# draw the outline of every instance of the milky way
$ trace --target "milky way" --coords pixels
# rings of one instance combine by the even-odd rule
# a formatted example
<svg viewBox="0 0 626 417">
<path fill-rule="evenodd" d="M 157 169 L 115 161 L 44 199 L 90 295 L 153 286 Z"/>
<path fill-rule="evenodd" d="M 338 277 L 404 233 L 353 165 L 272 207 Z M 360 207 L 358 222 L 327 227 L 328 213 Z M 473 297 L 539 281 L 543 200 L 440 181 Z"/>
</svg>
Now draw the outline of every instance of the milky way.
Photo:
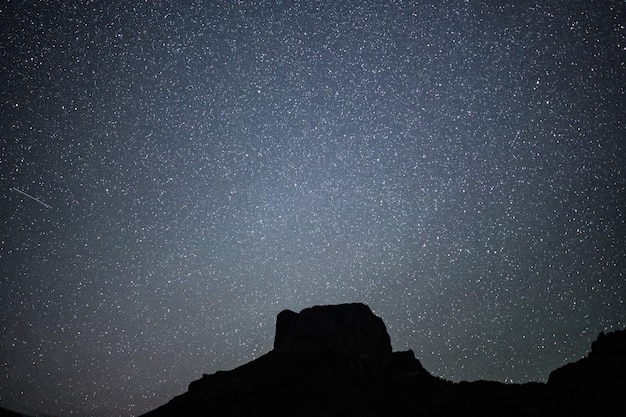
<svg viewBox="0 0 626 417">
<path fill-rule="evenodd" d="M 345 302 L 365 302 L 385 321 L 395 350 L 412 349 L 431 374 L 452 380 L 545 381 L 551 370 L 585 355 L 599 332 L 626 327 L 626 129 L 626 4 L 622 1 L 514 2 L 497 6 L 473 1 L 395 1 L 131 1 L 5 2 L 0 8 L 0 185 L 0 406 L 25 412 L 83 416 L 132 416 L 164 403 L 204 373 L 232 369 L 272 349 L 275 316 L 282 310 Z"/>
</svg>

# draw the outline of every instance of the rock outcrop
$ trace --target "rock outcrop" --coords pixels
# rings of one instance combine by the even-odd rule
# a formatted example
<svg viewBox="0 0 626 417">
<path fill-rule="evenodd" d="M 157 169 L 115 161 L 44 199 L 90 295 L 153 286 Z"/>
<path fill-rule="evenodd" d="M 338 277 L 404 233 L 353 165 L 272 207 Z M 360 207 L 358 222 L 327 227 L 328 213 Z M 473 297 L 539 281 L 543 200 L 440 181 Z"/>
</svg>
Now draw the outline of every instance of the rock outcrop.
<svg viewBox="0 0 626 417">
<path fill-rule="evenodd" d="M 368 306 L 359 303 L 338 305 L 318 306 L 302 310 L 299 314 L 289 310 L 282 311 L 277 317 L 274 350 L 278 352 L 297 354 L 321 352 L 332 352 L 337 354 L 352 355 L 362 358 L 386 360 L 391 355 L 392 349 L 389 336 L 382 319 L 374 314 Z"/>
</svg>

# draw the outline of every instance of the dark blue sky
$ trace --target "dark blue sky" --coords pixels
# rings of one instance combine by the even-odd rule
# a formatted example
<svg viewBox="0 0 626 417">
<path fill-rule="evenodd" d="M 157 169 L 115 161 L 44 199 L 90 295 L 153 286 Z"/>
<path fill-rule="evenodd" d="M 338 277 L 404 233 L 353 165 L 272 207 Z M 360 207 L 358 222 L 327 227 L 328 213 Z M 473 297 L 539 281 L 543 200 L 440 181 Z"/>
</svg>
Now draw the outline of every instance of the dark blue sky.
<svg viewBox="0 0 626 417">
<path fill-rule="evenodd" d="M 411 349 L 432 374 L 453 380 L 545 381 L 551 370 L 585 355 L 598 332 L 626 327 L 626 189 L 625 172 L 626 6 L 623 1 L 478 2 L 470 1 L 258 1 L 130 2 L 114 1 L 6 2 L 0 8 L 0 329 L 0 406 L 26 411 L 81 416 L 131 416 L 163 404 L 204 373 L 230 369 L 271 350 L 276 313 L 321 304 L 364 301 L 386 322 L 395 350 Z"/>
</svg>

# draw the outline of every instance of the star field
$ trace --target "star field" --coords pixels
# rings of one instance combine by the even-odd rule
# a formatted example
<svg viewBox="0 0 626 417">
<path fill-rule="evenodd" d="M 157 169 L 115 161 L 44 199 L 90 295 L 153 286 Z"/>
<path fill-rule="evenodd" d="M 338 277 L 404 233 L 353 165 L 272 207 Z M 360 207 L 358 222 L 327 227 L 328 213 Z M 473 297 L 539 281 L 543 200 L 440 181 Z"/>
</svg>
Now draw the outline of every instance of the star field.
<svg viewBox="0 0 626 417">
<path fill-rule="evenodd" d="M 275 316 L 283 309 L 299 310 L 317 304 L 365 302 L 386 322 L 394 350 L 412 349 L 430 373 L 451 380 L 545 381 L 552 369 L 585 356 L 599 332 L 626 327 L 626 132 L 624 124 L 626 85 L 626 4 L 621 1 L 514 2 L 502 4 L 468 1 L 243 1 L 138 2 L 134 1 L 3 2 L 0 12 L 0 406 L 34 414 L 45 412 L 60 416 L 133 416 L 165 403 L 203 373 L 232 369 L 272 349 Z"/>
</svg>

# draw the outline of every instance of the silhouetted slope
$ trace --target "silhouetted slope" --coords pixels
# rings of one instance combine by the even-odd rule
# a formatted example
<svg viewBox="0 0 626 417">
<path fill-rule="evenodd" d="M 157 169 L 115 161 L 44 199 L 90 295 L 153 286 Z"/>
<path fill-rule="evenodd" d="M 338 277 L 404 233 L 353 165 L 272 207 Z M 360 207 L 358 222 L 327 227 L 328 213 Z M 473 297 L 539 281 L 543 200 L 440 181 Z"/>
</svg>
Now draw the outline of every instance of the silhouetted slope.
<svg viewBox="0 0 626 417">
<path fill-rule="evenodd" d="M 413 356 L 412 352 L 395 353 L 386 364 L 352 356 L 326 352 L 294 355 L 273 351 L 233 371 L 207 375 L 191 384 L 188 392 L 176 398 L 169 403 L 144 416 L 207 416 L 211 415 L 228 416 L 256 415 L 293 416 L 347 415 L 376 416 L 386 415 L 390 412 L 421 411 L 424 405 L 413 400 L 415 390 L 427 395 L 432 394 L 452 384 L 430 376 Z"/>
<path fill-rule="evenodd" d="M 626 329 L 607 334 L 601 333 L 596 341 L 592 342 L 592 349 L 588 356 L 574 363 L 567 364 L 551 373 L 545 390 L 541 408 L 542 416 L 561 415 L 568 415 L 611 416 L 622 417 L 626 416 Z"/>
<path fill-rule="evenodd" d="M 4 408 L 0 407 L 0 417 L 26 417 L 16 412 L 11 411 Z"/>
<path fill-rule="evenodd" d="M 278 315 L 274 350 L 247 364 L 230 371 L 206 375 L 190 384 L 188 391 L 142 417 L 207 416 L 441 416 L 473 415 L 486 416 L 568 416 L 585 415 L 626 416 L 623 395 L 626 391 L 620 377 L 624 372 L 626 330 L 600 337 L 594 344 L 590 356 L 576 363 L 567 365 L 551 374 L 548 384 L 534 383 L 519 385 L 485 381 L 453 383 L 430 375 L 414 356 L 412 351 L 391 353 L 388 335 L 381 320 L 362 304 L 316 307 L 297 313 L 286 311 Z"/>
</svg>

